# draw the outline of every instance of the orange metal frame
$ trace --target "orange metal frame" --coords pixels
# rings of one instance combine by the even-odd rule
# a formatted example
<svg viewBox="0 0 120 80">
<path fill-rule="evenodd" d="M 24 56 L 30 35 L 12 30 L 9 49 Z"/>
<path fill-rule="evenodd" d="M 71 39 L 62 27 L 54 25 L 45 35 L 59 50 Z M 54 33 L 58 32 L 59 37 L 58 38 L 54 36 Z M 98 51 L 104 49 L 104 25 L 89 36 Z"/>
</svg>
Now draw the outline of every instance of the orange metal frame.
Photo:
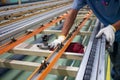
<svg viewBox="0 0 120 80">
<path fill-rule="evenodd" d="M 43 25 L 39 27 L 39 28 L 28 34 L 26 34 L 15 40 L 18 40 L 14 42 L 9 42 L 0 46 L 0 54 L 2 54 L 8 51 L 16 46 L 21 43 L 30 38 L 39 33 L 45 29 L 49 27 L 63 19 L 67 16 L 67 13 L 66 13 L 62 15 L 58 17 L 58 18 L 51 21 L 50 22 Z"/>
<path fill-rule="evenodd" d="M 85 26 L 84 25 L 91 15 L 92 13 L 92 11 L 88 11 L 90 12 L 87 14 L 82 22 L 83 23 L 80 23 L 77 29 L 72 35 L 69 39 L 68 41 L 67 39 L 67 41 L 60 51 L 59 51 L 55 57 L 51 62 L 46 68 L 47 69 L 43 70 L 42 74 L 41 72 L 40 74 L 41 75 L 39 75 L 37 80 L 44 80 L 44 79 L 46 76 L 51 70 L 54 65 L 58 60 L 67 48 L 73 39 L 79 32 L 79 30 L 83 27 L 81 26 Z M 41 66 L 40 64 L 40 67 L 39 67 L 29 76 L 27 80 L 31 80 L 33 77 L 39 70 Z M 48 58 L 44 61 L 46 61 L 51 57 L 52 53 L 47 57 Z M 53 52 L 54 54 L 55 49 Z"/>
</svg>

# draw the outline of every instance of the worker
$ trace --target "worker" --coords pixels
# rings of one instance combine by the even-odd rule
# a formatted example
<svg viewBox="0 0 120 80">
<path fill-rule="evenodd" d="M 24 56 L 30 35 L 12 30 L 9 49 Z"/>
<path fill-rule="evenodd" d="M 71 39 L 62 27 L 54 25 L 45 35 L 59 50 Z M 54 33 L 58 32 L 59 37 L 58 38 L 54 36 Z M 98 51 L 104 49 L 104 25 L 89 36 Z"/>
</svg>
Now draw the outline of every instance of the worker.
<svg viewBox="0 0 120 80">
<path fill-rule="evenodd" d="M 50 45 L 50 47 L 54 47 L 54 48 L 63 41 L 65 40 L 66 36 L 68 33 L 73 24 L 78 12 L 83 6 L 88 5 L 94 13 L 99 20 L 106 26 L 100 30 L 96 36 L 97 38 L 101 37 L 102 34 L 104 34 L 106 38 L 107 42 L 109 42 L 109 44 L 111 47 L 112 48 L 110 52 L 110 57 L 113 64 L 113 67 L 112 72 L 111 70 L 113 80 L 120 80 L 120 59 L 119 61 L 120 57 L 120 29 L 119 31 L 120 27 L 120 0 L 74 0 L 73 4 L 72 5 L 69 13 L 65 21 L 63 26 L 61 35 L 57 37 L 59 38 L 57 39 L 56 39 L 48 45 Z"/>
</svg>

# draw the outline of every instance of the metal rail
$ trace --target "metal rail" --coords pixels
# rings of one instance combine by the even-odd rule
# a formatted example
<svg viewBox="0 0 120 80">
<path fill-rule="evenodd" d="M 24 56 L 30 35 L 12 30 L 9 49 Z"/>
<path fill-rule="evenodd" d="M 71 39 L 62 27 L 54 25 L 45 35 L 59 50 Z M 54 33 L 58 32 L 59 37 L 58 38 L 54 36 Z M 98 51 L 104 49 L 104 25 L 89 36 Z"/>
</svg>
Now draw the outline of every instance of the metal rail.
<svg viewBox="0 0 120 80">
<path fill-rule="evenodd" d="M 34 12 L 40 10 L 42 9 L 40 8 L 44 9 L 42 8 L 47 8 L 47 7 L 59 5 L 64 4 L 69 2 L 71 1 L 67 0 L 65 1 L 59 1 L 51 3 L 44 4 L 42 5 L 38 5 L 26 7 L 17 9 L 11 10 L 0 12 L 0 16 L 1 20 L 4 19 L 5 20 L 10 18 L 19 16 L 29 13 Z"/>
<path fill-rule="evenodd" d="M 2 54 L 6 52 L 14 47 L 19 44 L 30 38 L 35 35 L 39 33 L 45 29 L 58 22 L 63 19 L 67 16 L 67 14 L 63 14 L 63 15 L 59 17 L 56 19 L 52 20 L 52 21 L 41 26 L 39 28 L 28 34 L 23 35 L 23 36 L 17 39 L 13 42 L 9 42 L 1 46 L 0 47 L 0 54 Z"/>
<path fill-rule="evenodd" d="M 95 23 L 95 27 L 91 36 L 87 49 L 83 58 L 82 62 L 80 66 L 80 68 L 78 72 L 75 80 L 105 80 L 105 43 L 106 45 L 105 41 L 105 37 L 104 34 L 101 38 L 97 39 L 96 40 L 95 36 L 100 28 L 100 27 L 104 27 L 103 26 L 97 19 L 96 25 Z"/>
<path fill-rule="evenodd" d="M 16 23 L 5 26 L 1 26 L 0 31 L 0 43 L 1 45 L 9 41 L 10 41 L 10 40 L 11 37 L 15 37 L 16 35 L 21 34 L 21 33 L 26 31 L 26 30 L 30 28 L 34 25 L 37 25 L 41 23 L 45 23 L 45 20 L 47 23 L 48 19 L 50 22 L 50 18 L 51 19 L 58 16 L 59 15 L 64 13 L 68 10 L 70 9 L 70 5 L 63 7 L 53 10 L 50 11 L 43 14 L 37 15 L 27 19 L 23 20 L 19 22 L 16 22 Z"/>
<path fill-rule="evenodd" d="M 75 27 L 75 29 L 69 34 L 65 40 L 66 41 L 63 41 L 62 45 L 58 45 L 58 47 L 53 51 L 54 52 L 50 54 L 43 62 L 44 63 L 41 63 L 40 67 L 39 67 L 32 73 L 28 79 L 29 80 L 44 80 L 44 79 L 46 76 L 51 70 L 51 69 L 54 65 L 64 52 L 69 45 L 73 39 L 79 32 L 79 31 L 85 23 L 89 18 L 91 16 L 92 12 L 90 11 L 83 20 L 82 20 L 78 26 L 79 27 Z"/>
<path fill-rule="evenodd" d="M 46 6 L 32 10 L 24 11 L 26 12 L 20 12 L 19 14 L 19 12 L 11 15 L 9 16 L 3 17 L 5 16 L 0 17 L 1 23 L 0 21 L 0 26 L 6 25 L 12 23 L 25 19 L 29 18 L 36 15 L 39 15 L 52 10 L 65 6 L 69 5 L 71 3 L 67 2 L 69 3 L 60 4 L 58 5 Z M 7 19 L 4 19 L 5 18 Z"/>
<path fill-rule="evenodd" d="M 4 6 L 0 7 L 0 11 L 6 11 L 7 10 L 20 8 L 25 7 L 36 5 L 44 4 L 45 3 L 49 3 L 54 1 L 55 3 L 55 0 L 50 0 L 46 1 L 42 1 L 31 3 L 29 3 L 18 5 L 19 4 L 15 5 Z"/>
</svg>

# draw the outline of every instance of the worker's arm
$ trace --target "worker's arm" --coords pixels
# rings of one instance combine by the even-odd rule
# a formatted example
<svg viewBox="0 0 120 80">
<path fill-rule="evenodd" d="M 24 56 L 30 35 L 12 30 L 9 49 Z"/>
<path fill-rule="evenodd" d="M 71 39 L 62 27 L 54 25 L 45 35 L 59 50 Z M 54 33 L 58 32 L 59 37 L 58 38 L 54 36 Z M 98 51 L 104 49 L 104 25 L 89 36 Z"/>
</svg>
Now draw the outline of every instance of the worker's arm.
<svg viewBox="0 0 120 80">
<path fill-rule="evenodd" d="M 72 9 L 71 9 L 68 15 L 68 16 L 65 21 L 62 29 L 62 33 L 61 34 L 65 36 L 67 35 L 69 31 L 73 24 L 78 12 L 78 10 Z"/>
<path fill-rule="evenodd" d="M 119 30 L 120 30 L 120 20 L 116 22 L 117 23 L 112 24 L 116 31 Z"/>
<path fill-rule="evenodd" d="M 58 44 L 60 44 L 65 40 L 66 36 L 71 28 L 73 24 L 78 12 L 81 8 L 87 4 L 86 0 L 74 0 L 73 4 L 69 13 L 65 21 L 63 26 L 61 35 L 59 35 L 57 39 L 56 39 L 52 42 L 49 44 L 51 48 L 55 48 Z"/>
<path fill-rule="evenodd" d="M 78 10 L 72 9 L 71 9 L 65 21 L 63 26 L 61 35 L 57 38 L 59 39 L 54 40 L 53 42 L 49 44 L 50 48 L 55 48 L 59 43 L 60 45 L 62 41 L 63 42 L 65 40 L 66 36 L 68 33 L 73 24 L 78 12 Z"/>
</svg>

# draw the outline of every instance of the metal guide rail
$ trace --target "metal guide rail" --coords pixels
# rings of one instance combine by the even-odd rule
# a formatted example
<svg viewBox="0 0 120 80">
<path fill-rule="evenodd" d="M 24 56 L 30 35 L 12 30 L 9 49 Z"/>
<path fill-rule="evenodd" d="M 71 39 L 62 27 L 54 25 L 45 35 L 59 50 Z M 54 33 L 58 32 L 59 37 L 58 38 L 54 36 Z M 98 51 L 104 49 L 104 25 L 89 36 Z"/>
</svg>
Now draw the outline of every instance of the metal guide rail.
<svg viewBox="0 0 120 80">
<path fill-rule="evenodd" d="M 89 12 L 83 19 L 78 26 L 77 28 L 76 26 L 74 30 L 69 33 L 71 34 L 68 34 L 66 38 L 63 42 L 62 44 L 58 45 L 54 51 L 53 50 L 53 54 L 52 52 L 41 64 L 40 67 L 39 67 L 32 73 L 28 79 L 29 80 L 44 80 L 44 79 L 51 70 L 54 65 L 64 52 L 67 48 L 73 39 L 79 32 L 79 31 L 85 23 L 90 17 L 92 13 L 92 11 L 89 11 Z"/>
<path fill-rule="evenodd" d="M 102 37 L 98 39 L 96 38 L 95 37 L 98 32 L 101 26 L 102 27 L 103 27 L 103 23 L 102 25 L 97 19 L 96 25 L 95 23 L 95 27 L 91 36 L 88 46 L 82 61 L 78 72 L 75 80 L 105 80 L 105 43 L 106 45 L 105 37 L 103 34 Z"/>
<path fill-rule="evenodd" d="M 27 3 L 19 5 L 18 4 L 14 5 L 2 6 L 0 9 L 0 11 L 4 11 L 14 9 L 25 7 L 27 7 L 37 5 L 48 3 L 55 1 L 54 2 L 56 1 L 54 0 L 50 0 L 46 1 L 42 1 L 30 3 Z"/>
<path fill-rule="evenodd" d="M 3 26 L 0 27 L 0 45 L 4 44 L 5 43 L 6 43 L 11 40 L 12 37 L 16 38 L 17 37 L 23 34 L 25 34 L 28 29 L 35 28 L 39 27 L 39 25 L 44 24 L 50 21 L 54 18 L 57 17 L 62 14 L 67 12 L 70 8 L 69 9 L 70 6 L 71 5 L 67 6 L 66 6 L 59 8 L 46 12 L 43 14 L 36 15 L 26 19 L 20 21 L 15 23 L 13 23 Z M 35 26 L 38 25 L 37 27 Z"/>
<path fill-rule="evenodd" d="M 62 15 L 53 20 L 52 20 L 49 22 L 43 25 L 42 25 L 38 28 L 33 31 L 27 32 L 27 33 L 23 35 L 18 38 L 15 39 L 14 37 L 10 42 L 6 42 L 6 43 L 0 46 L 0 54 L 2 54 L 8 51 L 13 48 L 19 44 L 32 37 L 36 35 L 37 34 L 38 34 L 44 30 L 45 29 L 58 22 L 64 19 L 65 19 L 65 17 L 69 14 L 66 13 Z"/>
<path fill-rule="evenodd" d="M 38 5 L 26 7 L 21 8 L 17 9 L 11 10 L 0 12 L 0 22 L 4 21 L 5 20 L 11 20 L 17 18 L 21 16 L 25 16 L 23 15 L 27 14 L 25 15 L 30 14 L 40 11 L 40 13 L 43 9 L 44 11 L 49 9 L 46 9 L 51 7 L 52 8 L 56 6 L 57 4 L 57 6 L 60 5 L 58 6 L 65 4 L 63 5 L 67 5 L 71 3 L 71 1 L 67 0 L 64 1 L 60 1 L 49 3 L 44 4 L 42 5 Z"/>
</svg>

